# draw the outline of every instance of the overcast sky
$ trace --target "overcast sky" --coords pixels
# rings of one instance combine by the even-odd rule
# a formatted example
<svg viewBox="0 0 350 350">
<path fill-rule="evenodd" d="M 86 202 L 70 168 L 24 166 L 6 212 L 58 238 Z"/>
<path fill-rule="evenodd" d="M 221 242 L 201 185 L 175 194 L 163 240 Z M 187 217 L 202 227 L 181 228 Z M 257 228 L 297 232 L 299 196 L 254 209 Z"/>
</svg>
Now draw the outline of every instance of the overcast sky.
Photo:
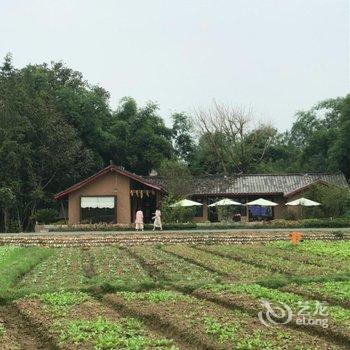
<svg viewBox="0 0 350 350">
<path fill-rule="evenodd" d="M 161 108 L 161 114 L 167 121 L 174 111 L 191 111 L 196 107 L 209 105 L 214 98 L 218 101 L 252 109 L 256 119 L 269 121 L 281 130 L 291 127 L 296 110 L 309 108 L 322 99 L 344 95 L 349 91 L 349 5 L 347 0 L 153 0 L 0 0 L 0 57 L 11 51 L 16 66 L 21 67 L 29 63 L 38 63 L 62 60 L 69 66 L 82 72 L 89 82 L 103 87 L 111 93 L 111 104 L 114 108 L 123 96 L 133 96 L 141 105 L 150 100 L 157 101 Z"/>
</svg>

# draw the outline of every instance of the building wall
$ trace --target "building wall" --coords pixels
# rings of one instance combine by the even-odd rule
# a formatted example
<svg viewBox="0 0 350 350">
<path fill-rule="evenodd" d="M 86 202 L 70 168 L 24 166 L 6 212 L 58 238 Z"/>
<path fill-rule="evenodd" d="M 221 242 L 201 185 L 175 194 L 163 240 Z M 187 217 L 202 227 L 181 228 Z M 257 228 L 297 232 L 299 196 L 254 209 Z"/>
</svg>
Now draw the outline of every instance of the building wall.
<svg viewBox="0 0 350 350">
<path fill-rule="evenodd" d="M 73 192 L 69 195 L 68 204 L 68 210 L 69 224 L 76 224 L 80 223 L 80 197 L 85 196 L 117 196 L 117 215 L 116 222 L 122 224 L 129 224 L 131 221 L 130 194 L 130 181 L 128 177 L 118 174 L 110 172 L 91 183 L 86 185 L 80 189 Z"/>
</svg>

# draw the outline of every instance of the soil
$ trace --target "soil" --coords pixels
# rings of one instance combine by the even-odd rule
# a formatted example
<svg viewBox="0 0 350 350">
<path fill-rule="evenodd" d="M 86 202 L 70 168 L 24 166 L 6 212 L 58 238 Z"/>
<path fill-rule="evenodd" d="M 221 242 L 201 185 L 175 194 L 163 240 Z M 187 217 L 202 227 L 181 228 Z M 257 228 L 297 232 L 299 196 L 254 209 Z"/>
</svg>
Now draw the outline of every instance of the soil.
<svg viewBox="0 0 350 350">
<path fill-rule="evenodd" d="M 59 349 L 57 345 L 53 342 L 44 326 L 37 320 L 35 322 L 30 318 L 23 314 L 19 308 L 14 304 L 10 304 L 0 308 L 1 319 L 6 330 L 6 336 L 10 338 L 10 340 L 14 339 L 16 343 L 12 344 L 1 344 L 1 349 L 6 349 L 6 346 L 9 346 L 8 349 L 17 349 L 32 350 L 45 349 L 52 350 Z M 31 307 L 28 304 L 27 307 Z"/>
</svg>

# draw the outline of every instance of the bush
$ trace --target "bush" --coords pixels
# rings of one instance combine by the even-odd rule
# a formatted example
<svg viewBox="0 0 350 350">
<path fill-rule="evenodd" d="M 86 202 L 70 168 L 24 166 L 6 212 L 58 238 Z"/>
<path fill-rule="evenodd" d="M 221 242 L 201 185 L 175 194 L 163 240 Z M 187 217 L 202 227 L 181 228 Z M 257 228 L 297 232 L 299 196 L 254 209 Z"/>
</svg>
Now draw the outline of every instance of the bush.
<svg viewBox="0 0 350 350">
<path fill-rule="evenodd" d="M 317 217 L 338 217 L 343 215 L 350 210 L 350 194 L 349 189 L 335 186 L 314 185 L 305 193 L 305 197 L 309 198 L 313 200 L 321 203 L 322 205 L 314 209 L 310 208 L 306 208 L 305 212 L 308 216 Z"/>
<path fill-rule="evenodd" d="M 274 220 L 269 223 L 249 223 L 249 225 L 242 223 L 165 223 L 162 228 L 167 231 L 178 230 L 197 230 L 199 233 L 206 230 L 225 229 L 244 229 L 281 228 L 291 229 L 306 228 L 335 228 L 350 227 L 350 218 L 338 218 L 333 220 L 327 219 L 307 219 L 295 221 L 282 219 Z M 68 225 L 56 226 L 52 225 L 49 229 L 50 231 L 65 232 L 85 231 L 88 232 L 94 231 L 109 232 L 116 232 L 133 231 L 135 230 L 134 225 L 102 224 L 91 224 L 87 225 Z M 147 230 L 153 230 L 153 224 L 146 224 L 144 228 Z"/>
<path fill-rule="evenodd" d="M 296 220 L 296 218 L 297 218 L 295 213 L 290 210 L 287 209 L 283 214 L 283 219 L 286 220 Z"/>
<path fill-rule="evenodd" d="M 170 205 L 178 201 L 172 195 L 168 195 L 163 201 L 161 207 L 162 217 L 162 221 L 165 223 L 183 223 L 192 222 L 195 214 L 195 208 L 193 207 L 171 207 Z"/>
<path fill-rule="evenodd" d="M 217 209 L 217 213 L 219 222 L 232 222 L 233 216 L 233 211 L 232 206 L 218 206 Z"/>
<path fill-rule="evenodd" d="M 57 221 L 58 216 L 58 212 L 56 210 L 52 209 L 38 209 L 31 217 L 31 219 L 36 221 L 41 224 L 49 224 L 53 222 Z"/>
</svg>

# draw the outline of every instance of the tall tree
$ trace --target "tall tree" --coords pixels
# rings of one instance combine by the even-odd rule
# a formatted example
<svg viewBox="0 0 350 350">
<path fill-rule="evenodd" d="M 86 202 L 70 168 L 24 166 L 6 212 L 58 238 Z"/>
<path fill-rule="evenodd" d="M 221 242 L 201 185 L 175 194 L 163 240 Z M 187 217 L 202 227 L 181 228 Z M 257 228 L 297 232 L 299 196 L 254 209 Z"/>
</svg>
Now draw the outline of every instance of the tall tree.
<svg viewBox="0 0 350 350">
<path fill-rule="evenodd" d="M 32 66 L 19 70 L 14 69 L 8 56 L 0 69 L 0 164 L 0 187 L 10 189 L 13 196 L 13 202 L 9 219 L 16 220 L 21 229 L 28 229 L 30 224 L 29 219 L 36 209 L 42 205 L 52 204 L 52 195 L 60 189 L 73 183 L 96 168 L 92 152 L 85 147 L 77 136 L 75 129 L 67 122 L 57 106 L 56 96 L 49 87 L 47 77 L 42 70 Z"/>
<path fill-rule="evenodd" d="M 248 172 L 252 170 L 252 165 L 259 164 L 264 158 L 275 133 L 274 129 L 268 125 L 261 125 L 257 128 L 253 128 L 251 114 L 228 105 L 220 104 L 214 101 L 213 106 L 208 109 L 198 109 L 195 114 L 194 118 L 199 132 L 202 137 L 205 136 L 218 160 L 223 172 Z M 223 142 L 217 142 L 219 138 Z"/>
<path fill-rule="evenodd" d="M 125 98 L 121 101 L 121 105 L 113 115 L 113 119 L 111 125 L 111 133 L 113 137 L 113 141 L 111 142 L 109 151 L 110 157 L 115 163 L 120 164 L 137 173 L 142 175 L 146 175 L 154 168 L 159 168 L 161 163 L 165 159 L 171 159 L 173 156 L 173 147 L 171 143 L 172 131 L 166 127 L 163 120 L 158 114 L 158 105 L 150 101 L 145 107 L 139 108 L 133 98 Z"/>
<path fill-rule="evenodd" d="M 173 126 L 172 130 L 174 142 L 174 147 L 176 156 L 181 160 L 189 164 L 194 160 L 195 154 L 195 143 L 193 135 L 194 131 L 192 120 L 184 113 L 176 113 L 172 115 Z"/>
<path fill-rule="evenodd" d="M 297 120 L 293 125 L 290 134 L 290 141 L 298 151 L 299 155 L 298 160 L 300 171 L 317 172 L 332 172 L 342 170 L 349 176 L 347 169 L 347 155 L 350 150 L 346 133 L 347 120 L 349 119 L 349 109 L 346 108 L 349 98 L 338 98 L 322 101 L 307 111 L 302 111 L 297 113 Z"/>
</svg>

